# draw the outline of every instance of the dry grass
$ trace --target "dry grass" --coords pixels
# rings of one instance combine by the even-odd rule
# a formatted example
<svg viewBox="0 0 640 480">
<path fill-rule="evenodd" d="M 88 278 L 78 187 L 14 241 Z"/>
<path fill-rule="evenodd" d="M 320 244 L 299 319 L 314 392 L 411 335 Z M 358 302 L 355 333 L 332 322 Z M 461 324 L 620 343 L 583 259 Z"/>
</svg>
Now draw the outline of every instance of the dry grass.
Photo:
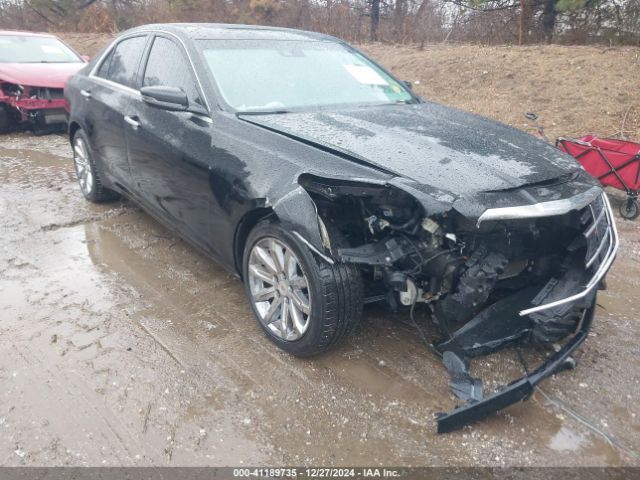
<svg viewBox="0 0 640 480">
<path fill-rule="evenodd" d="M 548 46 L 510 47 L 486 47 L 463 45 L 427 46 L 423 51 L 415 48 L 383 45 L 364 45 L 362 49 L 402 79 L 421 82 L 415 86 L 416 92 L 425 98 L 490 117 L 532 133 L 537 130 L 523 117 L 523 112 L 536 111 L 550 138 L 595 133 L 601 136 L 611 136 L 620 132 L 623 127 L 629 137 L 640 141 L 640 48 L 620 48 Z"/>
<path fill-rule="evenodd" d="M 489 47 L 466 45 L 443 45 L 427 46 L 422 50 L 412 47 L 375 44 L 361 45 L 361 48 L 400 78 L 420 83 L 414 86 L 417 93 L 428 99 L 493 118 L 532 133 L 537 130 L 523 116 L 524 112 L 533 111 L 537 113 L 550 138 L 594 133 L 601 136 L 612 136 L 624 132 L 629 138 L 640 140 L 640 48 L 570 47 L 565 46 Z M 95 55 L 113 36 L 105 34 L 69 34 L 61 33 L 62 37 L 83 54 Z"/>
</svg>

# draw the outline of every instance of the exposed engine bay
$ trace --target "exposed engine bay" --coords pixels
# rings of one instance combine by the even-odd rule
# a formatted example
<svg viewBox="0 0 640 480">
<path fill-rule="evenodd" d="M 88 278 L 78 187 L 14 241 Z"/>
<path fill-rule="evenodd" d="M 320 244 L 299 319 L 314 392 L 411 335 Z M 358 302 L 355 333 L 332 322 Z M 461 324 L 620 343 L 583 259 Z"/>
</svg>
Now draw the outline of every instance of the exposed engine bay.
<svg viewBox="0 0 640 480">
<path fill-rule="evenodd" d="M 482 380 L 469 376 L 469 358 L 490 353 L 515 342 L 529 341 L 539 344 L 553 344 L 572 334 L 585 333 L 591 320 L 597 289 L 603 286 L 603 277 L 615 254 L 617 238 L 606 196 L 599 194 L 590 199 L 586 205 L 558 214 L 527 215 L 522 218 L 491 218 L 472 221 L 453 210 L 429 216 L 412 196 L 395 187 L 323 179 L 308 175 L 299 180 L 317 205 L 324 245 L 338 261 L 360 265 L 364 278 L 369 302 L 385 300 L 392 309 L 410 307 L 412 316 L 414 305 L 426 303 L 442 337 L 429 346 L 441 357 L 451 377 L 452 392 L 466 404 L 449 414 L 442 414 L 438 420 L 438 432 L 447 432 L 530 395 L 534 384 L 527 384 L 520 390 L 511 388 L 504 390 L 513 393 L 505 405 L 505 392 L 498 394 L 497 400 L 484 396 Z M 572 360 L 569 355 L 575 344 L 552 369 L 544 369 L 538 381 L 561 368 L 571 366 Z M 340 246 L 330 244 L 331 232 L 339 232 Z M 518 217 L 509 213 L 503 217 Z"/>
</svg>

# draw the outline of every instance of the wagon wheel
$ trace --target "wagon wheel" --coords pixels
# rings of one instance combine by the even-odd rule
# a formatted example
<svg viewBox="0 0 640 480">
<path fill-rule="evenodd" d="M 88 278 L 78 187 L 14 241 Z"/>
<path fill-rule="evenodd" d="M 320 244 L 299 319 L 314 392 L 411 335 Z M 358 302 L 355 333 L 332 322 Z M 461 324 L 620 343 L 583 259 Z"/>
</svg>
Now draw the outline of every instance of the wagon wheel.
<svg viewBox="0 0 640 480">
<path fill-rule="evenodd" d="M 620 215 L 624 218 L 628 220 L 632 220 L 636 218 L 640 215 L 640 209 L 637 200 L 634 198 L 629 198 L 621 204 L 619 209 Z"/>
</svg>

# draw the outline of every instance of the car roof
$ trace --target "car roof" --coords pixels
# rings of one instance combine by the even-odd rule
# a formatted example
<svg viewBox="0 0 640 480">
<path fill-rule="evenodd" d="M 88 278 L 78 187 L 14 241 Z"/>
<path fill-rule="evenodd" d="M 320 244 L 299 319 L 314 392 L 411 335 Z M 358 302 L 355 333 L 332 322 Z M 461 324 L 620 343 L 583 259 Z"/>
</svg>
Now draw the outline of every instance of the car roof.
<svg viewBox="0 0 640 480">
<path fill-rule="evenodd" d="M 4 36 L 8 35 L 17 36 L 28 36 L 43 37 L 47 37 L 56 38 L 55 35 L 50 34 L 46 33 L 36 32 L 23 31 L 11 30 L 0 30 L 0 35 L 4 35 Z"/>
<path fill-rule="evenodd" d="M 300 30 L 277 27 L 233 24 L 199 23 L 168 23 L 166 24 L 154 24 L 146 25 L 129 30 L 129 32 L 142 31 L 165 31 L 193 39 L 244 39 L 267 40 L 296 40 L 340 42 L 341 40 L 331 36 L 318 33 Z"/>
</svg>

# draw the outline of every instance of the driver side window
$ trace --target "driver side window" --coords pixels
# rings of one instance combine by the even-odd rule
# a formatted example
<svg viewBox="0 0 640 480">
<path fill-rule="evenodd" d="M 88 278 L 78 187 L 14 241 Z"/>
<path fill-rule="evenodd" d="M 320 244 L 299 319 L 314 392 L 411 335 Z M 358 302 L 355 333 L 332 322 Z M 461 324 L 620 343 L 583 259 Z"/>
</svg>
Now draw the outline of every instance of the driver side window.
<svg viewBox="0 0 640 480">
<path fill-rule="evenodd" d="M 154 39 L 145 70 L 142 86 L 167 86 L 181 88 L 187 95 L 190 103 L 194 103 L 204 106 L 203 102 L 197 88 L 189 65 L 181 49 L 172 41 L 164 37 L 158 37 Z"/>
</svg>

